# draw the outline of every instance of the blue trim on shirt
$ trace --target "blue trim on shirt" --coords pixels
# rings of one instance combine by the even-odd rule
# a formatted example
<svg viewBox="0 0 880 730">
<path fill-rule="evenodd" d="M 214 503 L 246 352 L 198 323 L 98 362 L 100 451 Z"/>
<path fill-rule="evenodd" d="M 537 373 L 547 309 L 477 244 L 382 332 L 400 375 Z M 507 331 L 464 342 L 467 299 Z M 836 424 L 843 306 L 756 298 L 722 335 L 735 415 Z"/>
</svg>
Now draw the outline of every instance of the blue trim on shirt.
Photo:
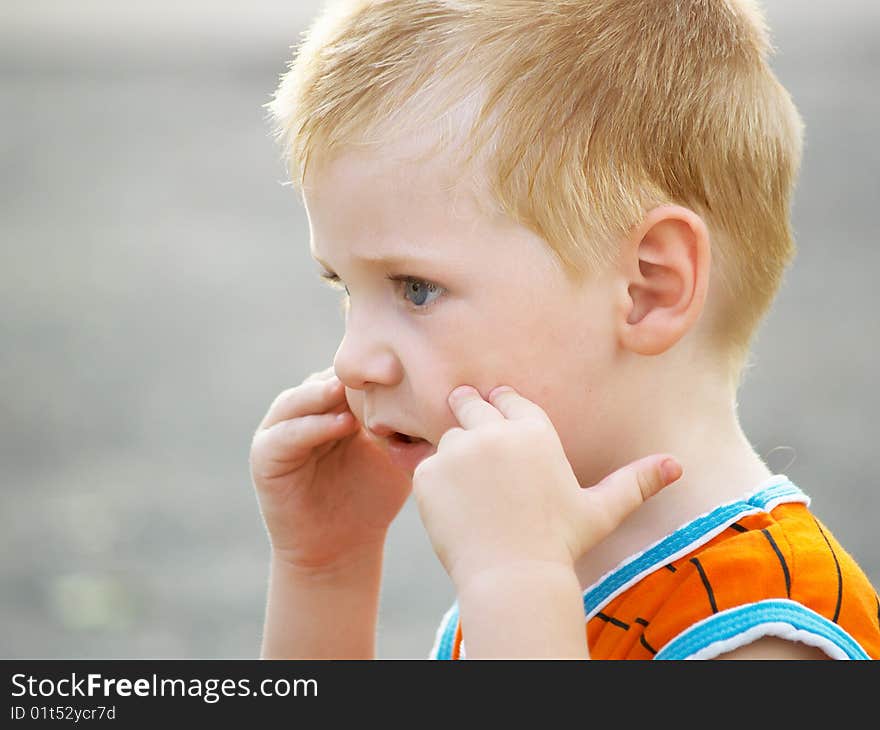
<svg viewBox="0 0 880 730">
<path fill-rule="evenodd" d="M 764 511 L 767 505 L 775 501 L 795 501 L 808 498 L 796 485 L 787 480 L 779 484 L 772 485 L 753 494 L 746 500 L 739 500 L 722 505 L 674 532 L 636 557 L 630 562 L 613 571 L 584 593 L 583 600 L 585 615 L 589 616 L 602 606 L 618 591 L 640 575 L 663 565 L 672 557 L 710 533 L 730 525 L 745 514 L 753 514 L 757 511 Z"/>
<path fill-rule="evenodd" d="M 451 660 L 454 641 L 458 623 L 459 613 L 458 604 L 456 600 L 447 612 L 446 618 L 443 626 L 435 655 L 432 658 L 440 660 Z"/>
<path fill-rule="evenodd" d="M 669 642 L 654 656 L 654 660 L 679 660 L 686 659 L 715 642 L 733 639 L 760 625 L 770 623 L 784 623 L 798 630 L 807 632 L 824 639 L 841 649 L 851 660 L 870 660 L 869 656 L 845 630 L 827 618 L 804 606 L 788 599 L 770 599 L 735 607 L 712 615 L 688 628 Z"/>
</svg>

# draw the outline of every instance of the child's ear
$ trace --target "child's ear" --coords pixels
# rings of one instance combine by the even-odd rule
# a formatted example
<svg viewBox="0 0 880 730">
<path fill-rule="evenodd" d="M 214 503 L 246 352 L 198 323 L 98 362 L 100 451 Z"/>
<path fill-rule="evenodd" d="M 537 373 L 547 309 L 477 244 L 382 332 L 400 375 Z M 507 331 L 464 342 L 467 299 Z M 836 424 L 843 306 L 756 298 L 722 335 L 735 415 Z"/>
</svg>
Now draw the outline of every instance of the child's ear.
<svg viewBox="0 0 880 730">
<path fill-rule="evenodd" d="M 670 205 L 652 209 L 624 245 L 620 261 L 622 282 L 626 290 L 622 315 L 618 323 L 621 344 L 627 349 L 645 355 L 656 355 L 668 350 L 696 323 L 703 310 L 708 288 L 710 269 L 710 243 L 708 230 L 702 218 L 687 208 Z"/>
</svg>

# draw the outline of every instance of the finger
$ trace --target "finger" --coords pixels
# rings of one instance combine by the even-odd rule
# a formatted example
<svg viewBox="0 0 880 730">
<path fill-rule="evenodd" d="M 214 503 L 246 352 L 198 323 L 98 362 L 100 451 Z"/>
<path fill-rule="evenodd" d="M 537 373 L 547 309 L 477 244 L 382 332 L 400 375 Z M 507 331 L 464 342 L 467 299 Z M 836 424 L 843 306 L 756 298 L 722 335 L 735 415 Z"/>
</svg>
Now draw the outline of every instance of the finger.
<svg viewBox="0 0 880 730">
<path fill-rule="evenodd" d="M 582 497 L 590 517 L 602 516 L 600 523 L 605 533 L 596 538 L 602 539 L 647 500 L 667 486 L 681 477 L 683 470 L 676 460 L 667 454 L 650 456 L 634 461 L 609 475 L 597 484 L 584 490 Z"/>
<path fill-rule="evenodd" d="M 322 370 L 318 371 L 312 373 L 303 380 L 303 382 L 310 382 L 328 380 L 336 376 L 335 367 L 332 365 Z"/>
<path fill-rule="evenodd" d="M 336 408 L 343 402 L 347 410 L 345 398 L 345 390 L 338 378 L 334 376 L 328 380 L 316 380 L 304 382 L 299 385 L 281 392 L 272 403 L 257 430 L 269 428 L 282 421 L 310 414 L 321 414 Z"/>
<path fill-rule="evenodd" d="M 523 396 L 510 386 L 495 387 L 489 394 L 489 399 L 493 406 L 508 419 L 531 418 L 539 418 L 549 421 L 549 417 L 541 407 Z"/>
<path fill-rule="evenodd" d="M 474 428 L 481 424 L 500 420 L 504 420 L 504 416 L 491 404 L 487 402 L 475 388 L 466 385 L 458 387 L 451 392 L 448 398 L 450 408 L 461 426 L 465 429 Z"/>
<path fill-rule="evenodd" d="M 252 445 L 252 461 L 261 464 L 261 470 L 266 471 L 266 476 L 272 476 L 274 471 L 271 467 L 281 465 L 289 466 L 307 458 L 314 449 L 329 441 L 341 438 L 350 428 L 354 419 L 351 413 L 342 414 L 342 419 L 338 413 L 324 413 L 303 416 L 279 422 L 268 428 L 257 432 L 254 437 Z"/>
</svg>

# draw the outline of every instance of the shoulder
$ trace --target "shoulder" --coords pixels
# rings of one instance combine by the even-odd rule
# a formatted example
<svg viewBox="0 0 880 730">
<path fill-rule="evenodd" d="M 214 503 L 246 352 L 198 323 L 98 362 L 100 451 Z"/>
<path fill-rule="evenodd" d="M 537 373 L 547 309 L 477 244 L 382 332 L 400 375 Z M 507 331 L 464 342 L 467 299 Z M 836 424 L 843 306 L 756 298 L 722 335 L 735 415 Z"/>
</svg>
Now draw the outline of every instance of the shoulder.
<svg viewBox="0 0 880 730">
<path fill-rule="evenodd" d="M 864 573 L 820 521 L 802 504 L 784 504 L 767 513 L 746 516 L 732 526 L 736 534 L 729 533 L 700 547 L 676 563 L 677 579 L 658 606 L 651 622 L 652 645 L 658 649 L 658 658 L 684 657 L 744 659 L 786 659 L 869 658 L 880 651 L 880 600 Z"/>
<path fill-rule="evenodd" d="M 780 479 L 744 499 L 724 505 L 688 523 L 602 578 L 584 594 L 590 650 L 593 657 L 674 659 L 757 658 L 880 658 L 880 598 L 867 576 L 829 530 L 809 509 L 809 499 L 791 481 Z"/>
</svg>

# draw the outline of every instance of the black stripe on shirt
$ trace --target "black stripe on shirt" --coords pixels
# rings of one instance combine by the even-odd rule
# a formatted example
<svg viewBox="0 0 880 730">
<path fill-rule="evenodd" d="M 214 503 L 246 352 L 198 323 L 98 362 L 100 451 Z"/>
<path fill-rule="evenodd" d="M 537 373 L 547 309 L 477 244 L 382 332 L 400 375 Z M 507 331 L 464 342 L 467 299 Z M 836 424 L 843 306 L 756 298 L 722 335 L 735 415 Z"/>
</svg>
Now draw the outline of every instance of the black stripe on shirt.
<svg viewBox="0 0 880 730">
<path fill-rule="evenodd" d="M 647 650 L 653 655 L 657 653 L 655 649 L 651 646 L 645 637 L 644 633 L 645 629 L 643 629 L 639 639 L 642 646 Z M 644 627 L 648 626 L 650 622 L 640 617 L 635 618 L 635 623 L 636 623 Z"/>
<path fill-rule="evenodd" d="M 837 598 L 835 610 L 832 622 L 837 623 L 840 611 L 842 599 L 842 575 L 839 562 L 835 552 L 830 543 L 824 531 L 816 518 L 813 517 L 815 523 L 826 543 L 833 557 L 837 573 L 838 585 Z"/>
<path fill-rule="evenodd" d="M 644 633 L 640 637 L 640 642 L 642 646 L 646 649 L 653 655 L 657 653 L 655 649 L 649 644 L 645 638 Z"/>
<path fill-rule="evenodd" d="M 706 590 L 710 605 L 713 613 L 717 613 L 718 609 L 716 604 L 713 590 L 706 574 L 698 559 L 695 557 L 689 560 L 696 566 L 702 582 Z"/>
<path fill-rule="evenodd" d="M 768 530 L 765 528 L 761 530 L 764 535 L 770 544 L 780 562 L 784 575 L 787 595 L 790 599 L 791 595 L 790 589 L 791 587 L 791 582 L 789 570 L 783 555 L 777 544 Z"/>
<path fill-rule="evenodd" d="M 607 615 L 601 612 L 596 613 L 596 617 L 602 620 L 625 630 L 629 630 L 629 625 L 626 623 L 613 617 Z"/>
</svg>

